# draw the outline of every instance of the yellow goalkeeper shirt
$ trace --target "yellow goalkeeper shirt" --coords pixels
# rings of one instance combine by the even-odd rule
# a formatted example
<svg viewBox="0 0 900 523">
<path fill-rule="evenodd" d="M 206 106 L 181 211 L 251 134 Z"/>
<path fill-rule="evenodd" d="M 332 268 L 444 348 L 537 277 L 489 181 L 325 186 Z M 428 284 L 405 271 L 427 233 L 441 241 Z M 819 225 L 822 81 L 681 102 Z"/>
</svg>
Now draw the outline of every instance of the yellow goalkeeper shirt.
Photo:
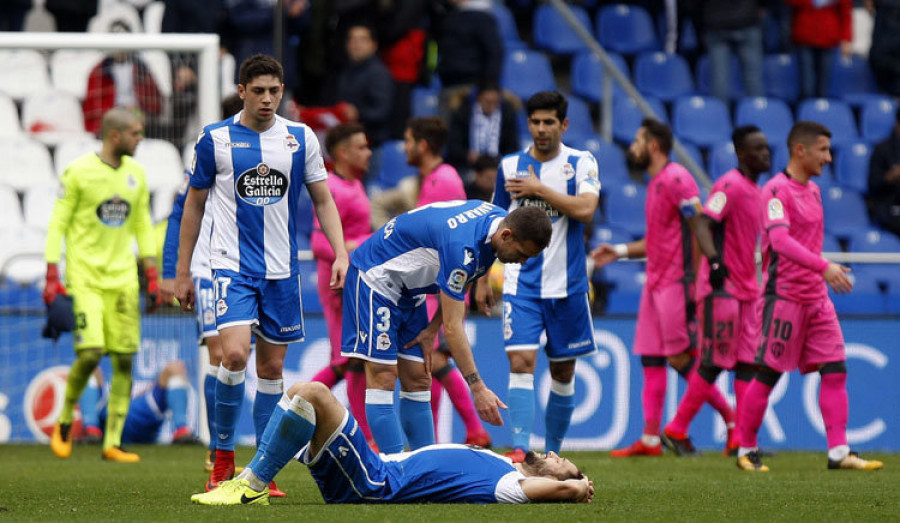
<svg viewBox="0 0 900 523">
<path fill-rule="evenodd" d="M 112 289 L 134 284 L 137 280 L 136 262 L 132 250 L 132 238 L 136 237 L 141 257 L 156 256 L 156 248 L 149 208 L 149 196 L 144 169 L 129 156 L 123 156 L 120 167 L 115 169 L 103 162 L 95 152 L 82 156 L 69 164 L 61 179 L 61 186 L 50 221 L 44 254 L 48 263 L 58 263 L 61 255 L 61 239 L 66 238 L 66 284 L 72 286 L 87 286 L 104 289 Z"/>
</svg>

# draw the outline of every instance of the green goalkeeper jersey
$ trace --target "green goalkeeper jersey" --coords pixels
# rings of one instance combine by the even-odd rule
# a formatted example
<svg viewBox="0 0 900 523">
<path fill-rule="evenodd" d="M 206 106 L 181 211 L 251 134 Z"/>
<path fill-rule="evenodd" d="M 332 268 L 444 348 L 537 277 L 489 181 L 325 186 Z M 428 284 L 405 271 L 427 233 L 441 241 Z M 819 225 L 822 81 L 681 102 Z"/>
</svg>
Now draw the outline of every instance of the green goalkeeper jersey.
<svg viewBox="0 0 900 523">
<path fill-rule="evenodd" d="M 70 286 L 109 289 L 132 285 L 137 281 L 136 261 L 132 249 L 132 239 L 136 237 L 141 258 L 156 256 L 156 248 L 149 208 L 149 196 L 144 169 L 129 156 L 123 156 L 120 167 L 116 169 L 103 162 L 97 154 L 91 152 L 70 163 L 61 179 L 61 187 L 49 224 L 45 253 L 47 263 L 58 263 L 61 255 L 61 239 L 66 238 L 66 284 Z"/>
</svg>

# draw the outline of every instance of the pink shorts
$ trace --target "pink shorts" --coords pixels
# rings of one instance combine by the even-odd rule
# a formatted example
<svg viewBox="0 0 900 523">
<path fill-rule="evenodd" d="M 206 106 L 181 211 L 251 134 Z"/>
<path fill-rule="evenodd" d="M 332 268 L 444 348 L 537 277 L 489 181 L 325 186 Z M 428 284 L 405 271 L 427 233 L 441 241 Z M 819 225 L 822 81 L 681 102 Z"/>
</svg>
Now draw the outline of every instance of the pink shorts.
<svg viewBox="0 0 900 523">
<path fill-rule="evenodd" d="M 770 295 L 763 298 L 762 336 L 756 359 L 757 364 L 764 364 L 779 372 L 788 372 L 799 368 L 802 373 L 814 371 L 821 364 L 846 360 L 844 341 L 837 315 L 832 302 L 828 299 L 813 303 L 807 304 L 786 300 Z"/>
<path fill-rule="evenodd" d="M 671 356 L 696 348 L 696 323 L 693 300 L 690 287 L 678 282 L 649 292 L 645 286 L 642 292 L 638 315 L 634 345 L 634 353 L 644 356 Z"/>
<path fill-rule="evenodd" d="M 738 362 L 754 363 L 761 329 L 761 319 L 759 313 L 760 301 L 756 300 L 742 301 L 727 294 L 714 292 L 698 302 L 698 318 L 702 326 L 699 338 L 704 363 L 711 364 L 724 369 L 733 369 Z"/>
</svg>

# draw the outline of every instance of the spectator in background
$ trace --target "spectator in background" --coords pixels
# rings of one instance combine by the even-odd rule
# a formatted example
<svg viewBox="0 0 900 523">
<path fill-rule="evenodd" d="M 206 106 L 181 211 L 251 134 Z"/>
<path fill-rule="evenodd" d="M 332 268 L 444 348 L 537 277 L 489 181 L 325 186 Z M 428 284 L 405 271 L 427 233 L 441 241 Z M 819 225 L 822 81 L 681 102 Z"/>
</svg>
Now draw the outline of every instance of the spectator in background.
<svg viewBox="0 0 900 523">
<path fill-rule="evenodd" d="M 520 149 L 518 127 L 515 112 L 519 102 L 513 95 L 506 95 L 494 84 L 487 84 L 480 89 L 462 92 L 449 104 L 452 111 L 450 118 L 447 161 L 461 173 L 466 173 L 473 168 L 475 161 L 482 155 L 501 157 Z"/>
<path fill-rule="evenodd" d="M 869 53 L 869 62 L 878 84 L 879 88 L 894 97 L 900 96 L 900 4 L 894 1 L 886 0 L 873 1 L 867 0 L 867 6 L 874 11 L 874 27 L 872 37 L 872 43 Z"/>
<path fill-rule="evenodd" d="M 491 201 L 495 186 L 499 162 L 499 158 L 495 156 L 490 156 L 482 155 L 477 158 L 472 166 L 472 175 L 465 185 L 465 190 L 467 199 L 479 199 L 487 201 Z"/>
<path fill-rule="evenodd" d="M 6 0 L 0 8 L 0 31 L 22 31 L 26 15 L 32 6 L 33 0 Z"/>
<path fill-rule="evenodd" d="M 225 21 L 224 0 L 163 0 L 165 7 L 161 30 L 166 33 L 217 33 Z"/>
<path fill-rule="evenodd" d="M 834 49 L 839 48 L 841 55 L 846 57 L 851 55 L 853 0 L 785 0 L 785 3 L 793 8 L 792 27 L 792 38 L 797 50 L 801 81 L 801 97 L 826 97 L 832 65 L 835 58 Z"/>
<path fill-rule="evenodd" d="M 439 106 L 440 115 L 448 120 L 449 114 L 449 100 L 460 90 L 480 85 L 499 84 L 504 51 L 503 44 L 495 18 L 490 12 L 490 2 L 485 0 L 449 0 L 453 8 L 439 24 L 438 47 L 439 54 L 437 72 L 441 81 L 442 89 Z"/>
<path fill-rule="evenodd" d="M 337 86 L 337 100 L 351 104 L 358 116 L 358 120 L 366 127 L 371 146 L 376 147 L 388 138 L 392 114 L 392 103 L 394 96 L 394 87 L 390 73 L 377 56 L 378 46 L 372 26 L 358 24 L 350 27 L 347 34 L 346 47 L 349 63 L 339 74 Z M 348 118 L 351 122 L 357 118 Z"/>
<path fill-rule="evenodd" d="M 698 17 L 702 20 L 703 34 L 709 55 L 713 95 L 727 103 L 729 99 L 732 49 L 736 53 L 740 61 L 742 69 L 746 96 L 764 96 L 762 73 L 763 52 L 760 7 L 758 0 L 733 0 L 729 2 L 710 0 L 695 0 Z"/>
<path fill-rule="evenodd" d="M 45 7 L 54 17 L 56 21 L 56 29 L 60 32 L 85 32 L 91 18 L 97 14 L 98 10 L 98 0 L 46 0 Z"/>
<path fill-rule="evenodd" d="M 896 116 L 896 122 L 891 136 L 874 148 L 870 161 L 868 185 L 868 193 L 874 219 L 882 227 L 900 236 L 900 109 Z"/>
<path fill-rule="evenodd" d="M 86 131 L 99 135 L 103 113 L 114 107 L 137 109 L 143 114 L 145 128 L 149 137 L 160 135 L 155 128 L 158 123 L 156 117 L 160 115 L 163 103 L 162 98 L 156 83 L 146 64 L 135 53 L 117 53 L 105 58 L 90 71 L 83 107 Z"/>
</svg>

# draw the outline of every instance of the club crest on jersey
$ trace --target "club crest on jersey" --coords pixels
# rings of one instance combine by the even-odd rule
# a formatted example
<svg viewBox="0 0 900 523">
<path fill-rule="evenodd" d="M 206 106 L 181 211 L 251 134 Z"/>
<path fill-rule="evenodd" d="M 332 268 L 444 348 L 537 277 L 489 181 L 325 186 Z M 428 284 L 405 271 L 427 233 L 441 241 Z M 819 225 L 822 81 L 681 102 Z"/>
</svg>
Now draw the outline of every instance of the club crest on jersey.
<svg viewBox="0 0 900 523">
<path fill-rule="evenodd" d="M 235 189 L 240 198 L 251 205 L 260 206 L 270 205 L 279 202 L 287 194 L 289 183 L 286 175 L 264 163 L 259 163 L 256 167 L 246 170 L 238 176 L 235 182 Z"/>
<path fill-rule="evenodd" d="M 448 286 L 450 290 L 454 292 L 459 293 L 463 292 L 466 282 L 468 278 L 468 274 L 464 270 L 460 269 L 454 269 L 450 274 L 448 281 Z"/>
<path fill-rule="evenodd" d="M 216 304 L 216 316 L 219 317 L 223 316 L 227 312 L 228 308 L 226 301 L 223 299 L 219 299 Z"/>
<path fill-rule="evenodd" d="M 566 180 L 572 179 L 575 175 L 575 168 L 569 163 L 567 163 L 562 166 L 562 172 Z"/>
<path fill-rule="evenodd" d="M 137 182 L 133 175 L 129 174 L 126 179 L 126 183 L 129 189 L 135 189 L 137 186 Z"/>
<path fill-rule="evenodd" d="M 97 208 L 96 213 L 100 221 L 105 225 L 109 227 L 116 228 L 121 227 L 127 219 L 130 213 L 130 204 L 117 195 L 114 195 L 113 197 L 101 203 Z"/>
<path fill-rule="evenodd" d="M 300 145 L 295 136 L 291 134 L 289 134 L 284 137 L 284 147 L 286 151 L 293 153 L 298 150 Z"/>
<path fill-rule="evenodd" d="M 377 337 L 376 348 L 377 350 L 384 351 L 388 350 L 391 346 L 391 341 L 389 335 L 386 333 L 382 333 Z"/>
</svg>

